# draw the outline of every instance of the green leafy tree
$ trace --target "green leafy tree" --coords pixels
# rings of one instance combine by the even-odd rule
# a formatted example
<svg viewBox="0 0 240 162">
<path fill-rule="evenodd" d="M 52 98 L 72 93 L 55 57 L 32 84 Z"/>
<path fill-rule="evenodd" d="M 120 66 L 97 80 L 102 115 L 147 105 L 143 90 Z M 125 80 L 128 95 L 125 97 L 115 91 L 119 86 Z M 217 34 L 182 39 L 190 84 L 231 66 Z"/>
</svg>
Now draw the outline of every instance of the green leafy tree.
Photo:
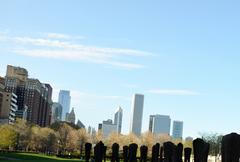
<svg viewBox="0 0 240 162">
<path fill-rule="evenodd" d="M 10 125 L 1 125 L 0 128 L 0 149 L 13 149 L 15 147 L 17 138 L 17 134 L 13 127 Z"/>
<path fill-rule="evenodd" d="M 57 133 L 53 130 L 49 128 L 40 128 L 39 131 L 40 136 L 39 137 L 41 143 L 40 150 L 42 152 L 56 152 L 57 148 L 57 144 L 58 138 Z"/>
</svg>

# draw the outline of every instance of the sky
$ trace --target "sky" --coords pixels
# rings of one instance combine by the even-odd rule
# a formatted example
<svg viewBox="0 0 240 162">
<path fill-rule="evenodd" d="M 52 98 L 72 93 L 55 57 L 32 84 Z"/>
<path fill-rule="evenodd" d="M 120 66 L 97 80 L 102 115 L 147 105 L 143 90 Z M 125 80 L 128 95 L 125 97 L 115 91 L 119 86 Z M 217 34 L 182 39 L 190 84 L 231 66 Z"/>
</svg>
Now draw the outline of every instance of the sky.
<svg viewBox="0 0 240 162">
<path fill-rule="evenodd" d="M 36 1 L 24 0 L 1 0 L 0 5 L 0 75 L 5 76 L 7 64 L 27 68 L 30 77 L 37 78 L 42 82 L 50 83 L 53 88 L 53 101 L 57 101 L 59 89 L 71 90 L 71 107 L 75 108 L 77 118 L 81 120 L 85 125 L 97 128 L 98 123 L 109 118 L 113 118 L 114 113 L 120 105 L 123 109 L 123 133 L 128 134 L 130 126 L 130 120 L 131 100 L 134 93 L 145 94 L 142 131 L 148 131 L 149 115 L 156 114 L 170 115 L 171 119 L 184 121 L 184 137 L 189 136 L 196 137 L 205 132 L 225 134 L 232 132 L 239 132 L 240 128 L 240 102 L 239 98 L 240 86 L 240 76 L 239 72 L 240 66 L 240 20 L 239 1 L 206 0 L 196 1 L 186 0 L 154 1 L 124 0 L 118 1 L 104 0 L 100 1 L 62 0 L 40 0 Z"/>
</svg>

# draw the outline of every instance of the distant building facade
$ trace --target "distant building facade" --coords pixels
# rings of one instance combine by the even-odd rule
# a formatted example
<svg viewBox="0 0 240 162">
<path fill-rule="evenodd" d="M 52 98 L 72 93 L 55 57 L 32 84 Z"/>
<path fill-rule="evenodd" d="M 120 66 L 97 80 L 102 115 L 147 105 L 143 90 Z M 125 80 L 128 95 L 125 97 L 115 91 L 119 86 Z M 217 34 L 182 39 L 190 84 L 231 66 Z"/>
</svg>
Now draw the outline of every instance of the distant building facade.
<svg viewBox="0 0 240 162">
<path fill-rule="evenodd" d="M 96 135 L 96 131 L 95 128 L 94 128 L 90 126 L 89 125 L 87 132 L 88 130 L 88 134 L 92 136 L 95 136 Z"/>
<path fill-rule="evenodd" d="M 71 112 L 66 114 L 66 120 L 67 122 L 75 124 L 76 117 L 75 116 L 74 108 L 72 108 Z"/>
<path fill-rule="evenodd" d="M 0 80 L 0 123 L 7 124 L 5 123 L 13 124 L 15 122 L 16 118 L 16 112 L 18 108 L 17 103 L 17 95 L 13 93 L 11 93 L 5 92 L 5 89 L 4 82 L 1 82 Z M 1 80 L 4 78 L 0 78 Z"/>
<path fill-rule="evenodd" d="M 99 123 L 98 126 L 98 131 L 102 130 L 102 123 Z"/>
<path fill-rule="evenodd" d="M 80 128 L 85 128 L 85 126 L 79 119 L 77 122 L 77 126 Z"/>
<path fill-rule="evenodd" d="M 103 135 L 104 138 L 108 137 L 109 135 L 113 133 L 117 133 L 117 125 L 113 123 L 114 122 L 110 119 L 107 120 L 102 122 L 102 128 L 101 128 Z"/>
<path fill-rule="evenodd" d="M 144 95 L 139 94 L 135 94 L 133 97 L 132 104 L 131 116 L 130 123 L 130 133 L 134 133 L 135 135 L 139 136 L 141 135 L 142 121 L 143 112 L 144 100 Z"/>
<path fill-rule="evenodd" d="M 183 121 L 173 121 L 173 127 L 172 134 L 172 138 L 177 139 L 182 139 L 183 135 Z"/>
<path fill-rule="evenodd" d="M 62 113 L 62 105 L 56 102 L 55 101 L 52 105 L 52 114 L 51 123 L 53 123 L 61 121 Z"/>
<path fill-rule="evenodd" d="M 122 127 L 122 123 L 123 111 L 121 107 L 119 107 L 115 113 L 114 116 L 114 124 L 117 125 L 117 131 L 120 135 Z"/>
<path fill-rule="evenodd" d="M 150 115 L 149 126 L 149 131 L 153 133 L 154 134 L 165 134 L 170 135 L 170 133 L 171 121 L 170 116 L 166 115 L 160 115 L 156 114 L 158 115 Z"/>
<path fill-rule="evenodd" d="M 37 79 L 28 78 L 28 73 L 26 69 L 9 65 L 7 67 L 7 71 L 5 79 L 5 91 L 11 93 L 13 93 L 17 95 L 17 103 L 18 109 L 16 113 L 16 116 L 21 118 L 25 118 L 26 116 L 27 121 L 36 124 L 40 126 L 48 126 L 50 123 L 51 119 L 51 115 L 52 93 L 52 87 L 48 84 L 42 83 Z M 26 114 L 27 111 L 27 116 Z"/>
<path fill-rule="evenodd" d="M 59 103 L 61 104 L 63 109 L 62 110 L 62 115 L 61 120 L 64 121 L 66 120 L 66 114 L 69 113 L 70 109 L 70 105 L 71 101 L 70 91 L 68 90 L 60 90 L 58 98 L 58 103 Z"/>
<path fill-rule="evenodd" d="M 189 136 L 185 138 L 185 142 L 186 141 L 192 142 L 194 139 L 194 138 Z"/>
</svg>

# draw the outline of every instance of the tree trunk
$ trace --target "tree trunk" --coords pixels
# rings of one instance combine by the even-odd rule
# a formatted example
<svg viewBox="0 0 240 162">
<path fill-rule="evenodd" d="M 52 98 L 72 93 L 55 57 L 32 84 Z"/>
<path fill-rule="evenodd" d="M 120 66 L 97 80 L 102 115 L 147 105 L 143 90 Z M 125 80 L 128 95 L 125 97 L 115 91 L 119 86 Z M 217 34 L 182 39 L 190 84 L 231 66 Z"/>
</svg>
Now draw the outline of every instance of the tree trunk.
<svg viewBox="0 0 240 162">
<path fill-rule="evenodd" d="M 81 144 L 80 147 L 80 157 L 82 157 L 83 149 L 83 144 Z"/>
</svg>

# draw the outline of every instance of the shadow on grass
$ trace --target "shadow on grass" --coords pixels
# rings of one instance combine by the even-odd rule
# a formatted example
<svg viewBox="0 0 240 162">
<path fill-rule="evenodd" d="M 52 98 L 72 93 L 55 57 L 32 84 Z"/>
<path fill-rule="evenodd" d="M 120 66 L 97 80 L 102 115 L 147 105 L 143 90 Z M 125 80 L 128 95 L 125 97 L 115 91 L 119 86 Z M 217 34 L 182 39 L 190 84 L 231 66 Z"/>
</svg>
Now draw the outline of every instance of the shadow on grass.
<svg viewBox="0 0 240 162">
<path fill-rule="evenodd" d="M 33 161 L 37 161 L 39 162 L 44 161 L 42 162 L 46 161 L 50 161 L 52 162 L 56 161 L 57 162 L 57 161 L 66 162 L 64 161 L 68 162 L 72 162 L 70 161 L 75 162 L 81 162 L 81 160 L 77 159 L 67 159 L 59 158 L 55 156 L 49 156 L 41 154 L 31 153 L 0 153 L 0 156 L 1 162 L 10 161 L 19 161 L 17 162 L 26 161 L 30 162 Z"/>
</svg>

